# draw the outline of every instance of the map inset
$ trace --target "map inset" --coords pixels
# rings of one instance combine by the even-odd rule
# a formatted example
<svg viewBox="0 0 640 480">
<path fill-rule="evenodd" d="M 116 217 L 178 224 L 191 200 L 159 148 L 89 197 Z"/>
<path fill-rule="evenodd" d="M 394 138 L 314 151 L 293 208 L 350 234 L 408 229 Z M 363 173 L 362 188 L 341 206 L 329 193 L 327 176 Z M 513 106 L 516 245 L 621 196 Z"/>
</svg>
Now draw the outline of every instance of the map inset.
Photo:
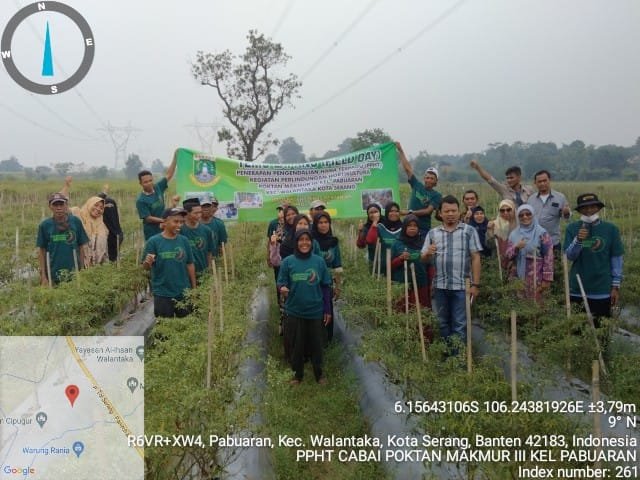
<svg viewBox="0 0 640 480">
<path fill-rule="evenodd" d="M 59 479 L 93 478 L 97 479 L 142 480 L 144 476 L 143 448 L 128 447 L 127 435 L 144 435 L 144 337 L 0 337 L 0 478 Z"/>
</svg>

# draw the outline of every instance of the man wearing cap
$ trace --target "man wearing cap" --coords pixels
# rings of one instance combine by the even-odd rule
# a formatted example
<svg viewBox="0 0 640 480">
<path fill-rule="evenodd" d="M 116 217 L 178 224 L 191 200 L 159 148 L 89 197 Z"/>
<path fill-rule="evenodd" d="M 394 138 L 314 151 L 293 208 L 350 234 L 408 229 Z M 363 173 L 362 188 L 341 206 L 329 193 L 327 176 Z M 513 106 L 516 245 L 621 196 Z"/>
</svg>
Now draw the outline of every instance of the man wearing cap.
<svg viewBox="0 0 640 480">
<path fill-rule="evenodd" d="M 404 215 L 413 214 L 418 217 L 420 232 L 427 234 L 431 227 L 431 213 L 439 208 L 442 197 L 442 195 L 434 189 L 438 181 L 438 172 L 436 168 L 431 167 L 426 170 L 423 177 L 424 184 L 420 183 L 415 176 L 412 165 L 409 162 L 404 152 L 400 142 L 396 142 L 396 147 L 399 154 L 400 161 L 407 175 L 409 183 L 412 189 L 408 207 L 408 210 L 402 210 L 400 213 Z"/>
<path fill-rule="evenodd" d="M 68 198 L 61 193 L 55 193 L 49 196 L 49 207 L 52 212 L 53 216 L 42 221 L 39 225 L 36 244 L 39 250 L 40 285 L 57 284 L 65 278 L 65 272 L 77 271 L 84 263 L 84 257 L 80 246 L 87 244 L 89 240 L 79 218 L 68 213 Z"/>
<path fill-rule="evenodd" d="M 570 208 L 565 196 L 561 193 L 552 189 L 550 184 L 551 174 L 546 170 L 540 170 L 534 174 L 534 183 L 539 191 L 528 198 L 527 203 L 534 209 L 534 215 L 538 222 L 550 235 L 554 246 L 554 253 L 558 259 L 561 248 L 560 231 L 560 218 L 569 219 L 571 214 Z"/>
<path fill-rule="evenodd" d="M 139 182 L 142 187 L 142 191 L 139 195 L 136 201 L 136 207 L 139 217 L 143 222 L 143 230 L 145 241 L 161 232 L 160 224 L 163 223 L 162 214 L 165 209 L 164 194 L 168 186 L 168 182 L 173 178 L 176 169 L 177 155 L 178 150 L 176 149 L 171 163 L 169 166 L 165 175 L 161 180 L 154 184 L 153 179 L 153 175 L 149 170 L 144 170 L 138 173 Z"/>
<path fill-rule="evenodd" d="M 492 175 L 482 168 L 478 161 L 475 158 L 470 161 L 470 166 L 477 171 L 480 176 L 505 200 L 512 200 L 518 207 L 527 201 L 534 193 L 532 186 L 521 184 L 521 178 L 522 172 L 520 167 L 516 166 L 509 167 L 505 172 L 505 183 L 499 183 Z"/>
<path fill-rule="evenodd" d="M 212 240 L 210 230 L 206 227 L 200 224 L 200 219 L 202 215 L 202 208 L 198 198 L 189 198 L 183 202 L 183 207 L 187 213 L 184 224 L 181 228 L 180 233 L 188 239 L 192 249 L 196 274 L 198 276 L 210 269 L 212 253 Z"/>
<path fill-rule="evenodd" d="M 565 234 L 564 247 L 568 260 L 572 261 L 569 277 L 570 283 L 570 298 L 572 303 L 582 304 L 582 298 L 576 275 L 580 276 L 596 326 L 600 326 L 599 317 L 611 317 L 611 307 L 618 304 L 622 274 L 624 247 L 618 229 L 614 224 L 599 219 L 599 212 L 605 205 L 598 198 L 596 194 L 586 193 L 578 196 L 576 209 L 581 215 L 581 220 L 568 224 Z"/>
<path fill-rule="evenodd" d="M 215 216 L 219 203 L 217 199 L 208 193 L 206 193 L 200 200 L 200 204 L 202 208 L 202 215 L 200 223 L 209 229 L 211 232 L 213 254 L 216 258 L 220 256 L 221 246 L 222 243 L 227 243 L 228 239 L 226 228 L 223 221 Z"/>
<path fill-rule="evenodd" d="M 313 223 L 313 219 L 315 215 L 322 212 L 326 210 L 327 206 L 325 202 L 321 200 L 318 199 L 311 202 L 309 210 L 309 217 L 312 223 Z"/>
<path fill-rule="evenodd" d="M 184 317 L 190 313 L 190 307 L 178 307 L 176 303 L 184 300 L 186 290 L 197 287 L 192 249 L 188 239 L 180 233 L 187 212 L 181 208 L 171 208 L 164 211 L 161 216 L 164 226 L 162 232 L 153 236 L 146 242 L 143 255 L 144 260 L 142 264 L 143 268 L 151 271 L 151 287 L 154 298 L 154 316 L 159 317 Z"/>
</svg>

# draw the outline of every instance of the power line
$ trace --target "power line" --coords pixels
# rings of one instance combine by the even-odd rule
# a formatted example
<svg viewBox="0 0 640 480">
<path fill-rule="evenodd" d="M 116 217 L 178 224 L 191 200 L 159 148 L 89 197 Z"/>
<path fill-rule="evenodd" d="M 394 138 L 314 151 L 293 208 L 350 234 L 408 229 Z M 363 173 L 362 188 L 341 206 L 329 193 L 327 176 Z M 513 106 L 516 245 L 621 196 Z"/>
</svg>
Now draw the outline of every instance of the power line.
<svg viewBox="0 0 640 480">
<path fill-rule="evenodd" d="M 320 55 L 316 61 L 300 76 L 301 80 L 305 79 L 331 52 L 334 49 L 338 46 L 339 42 L 343 40 L 354 27 L 360 22 L 379 0 L 371 0 L 352 22 L 349 25 L 327 49 Z"/>
<path fill-rule="evenodd" d="M 114 155 L 115 159 L 114 166 L 114 170 L 117 170 L 118 166 L 118 158 L 120 157 L 124 158 L 126 155 L 126 150 L 127 144 L 131 136 L 135 132 L 139 132 L 142 130 L 131 126 L 130 122 L 126 127 L 119 127 L 113 126 L 108 122 L 105 128 L 101 128 L 97 130 L 108 132 L 114 148 Z"/>
<path fill-rule="evenodd" d="M 359 83 L 394 57 L 431 30 L 441 23 L 458 9 L 467 0 L 460 0 L 444 12 L 433 21 L 428 24 L 410 38 L 404 43 L 385 56 L 381 60 L 345 86 L 333 94 L 316 106 L 282 126 L 274 130 L 274 133 L 290 126 L 300 121 L 337 98 Z"/>
<path fill-rule="evenodd" d="M 279 17 L 273 30 L 270 38 L 274 38 L 276 34 L 277 34 L 289 13 L 293 5 L 293 0 L 288 0 L 284 10 Z"/>
<path fill-rule="evenodd" d="M 222 125 L 211 123 L 201 123 L 196 119 L 193 124 L 184 125 L 185 128 L 194 130 L 200 142 L 201 151 L 207 153 L 213 153 L 213 147 L 218 129 Z"/>
</svg>

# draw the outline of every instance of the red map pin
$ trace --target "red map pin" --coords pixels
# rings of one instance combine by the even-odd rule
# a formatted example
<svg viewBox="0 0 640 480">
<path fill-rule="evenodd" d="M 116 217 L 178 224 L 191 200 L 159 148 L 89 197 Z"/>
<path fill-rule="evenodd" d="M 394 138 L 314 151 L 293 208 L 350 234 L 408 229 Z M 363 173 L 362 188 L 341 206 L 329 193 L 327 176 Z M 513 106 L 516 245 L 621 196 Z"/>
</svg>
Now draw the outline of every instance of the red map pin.
<svg viewBox="0 0 640 480">
<path fill-rule="evenodd" d="M 75 385 L 68 385 L 65 390 L 65 393 L 70 402 L 71 406 L 73 407 L 75 401 L 79 394 L 79 388 Z"/>
</svg>

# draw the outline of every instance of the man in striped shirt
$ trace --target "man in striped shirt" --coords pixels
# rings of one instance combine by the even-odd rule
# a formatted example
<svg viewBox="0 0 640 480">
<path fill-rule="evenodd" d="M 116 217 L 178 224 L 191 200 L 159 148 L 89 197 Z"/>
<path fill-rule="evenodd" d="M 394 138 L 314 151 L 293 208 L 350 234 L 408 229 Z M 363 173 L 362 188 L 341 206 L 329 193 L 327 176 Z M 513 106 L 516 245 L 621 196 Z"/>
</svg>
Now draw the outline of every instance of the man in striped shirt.
<svg viewBox="0 0 640 480">
<path fill-rule="evenodd" d="M 434 280 L 433 300 L 436 305 L 435 310 L 439 320 L 441 337 L 448 341 L 454 336 L 458 337 L 462 343 L 466 342 L 465 279 L 471 277 L 471 284 L 470 293 L 475 297 L 479 294 L 481 262 L 479 253 L 482 249 L 477 232 L 474 228 L 460 221 L 459 201 L 454 196 L 448 195 L 441 200 L 440 212 L 442 219 L 442 224 L 429 231 L 421 252 L 422 261 L 433 259 L 436 273 Z M 457 349 L 453 349 L 452 354 L 457 353 Z"/>
</svg>

